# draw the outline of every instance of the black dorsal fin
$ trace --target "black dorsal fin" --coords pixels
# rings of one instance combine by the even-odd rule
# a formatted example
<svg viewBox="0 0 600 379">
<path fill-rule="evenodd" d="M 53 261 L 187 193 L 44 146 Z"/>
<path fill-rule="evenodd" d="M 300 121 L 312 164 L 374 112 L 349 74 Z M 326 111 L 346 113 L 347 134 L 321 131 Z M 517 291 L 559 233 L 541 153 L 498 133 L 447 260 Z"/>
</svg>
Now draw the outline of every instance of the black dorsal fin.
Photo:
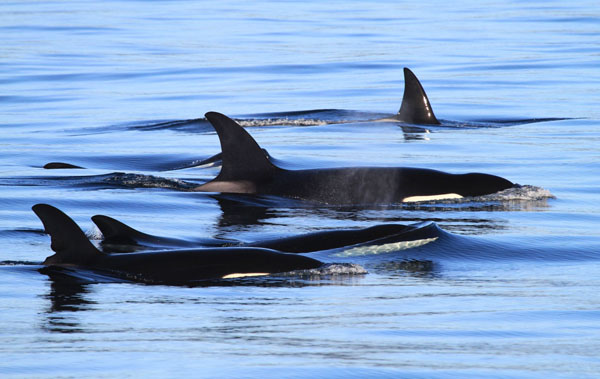
<svg viewBox="0 0 600 379">
<path fill-rule="evenodd" d="M 42 167 L 45 169 L 83 169 L 83 167 L 63 162 L 49 162 Z"/>
<path fill-rule="evenodd" d="M 408 123 L 419 124 L 440 124 L 440 123 L 435 116 L 428 98 L 419 80 L 411 70 L 405 67 L 404 69 L 405 87 L 402 103 L 399 111 L 396 117 L 401 121 Z"/>
<path fill-rule="evenodd" d="M 105 243 L 124 244 L 135 245 L 139 240 L 144 239 L 152 238 L 152 237 L 133 228 L 113 218 L 102 215 L 94 215 L 92 220 L 100 230 L 103 235 Z"/>
<path fill-rule="evenodd" d="M 222 167 L 219 174 L 213 181 L 246 180 L 252 180 L 270 175 L 279 168 L 273 165 L 269 160 L 265 152 L 247 132 L 246 130 L 233 120 L 222 114 L 215 112 L 209 112 L 204 115 L 213 126 L 217 133 L 220 141 L 222 154 Z"/>
<path fill-rule="evenodd" d="M 32 207 L 33 210 L 43 223 L 45 230 L 51 237 L 51 248 L 55 253 L 44 261 L 45 265 L 60 264 L 65 264 L 86 265 L 103 255 L 89 240 L 84 233 L 74 221 L 60 210 L 52 206 L 45 204 L 37 204 Z"/>
</svg>

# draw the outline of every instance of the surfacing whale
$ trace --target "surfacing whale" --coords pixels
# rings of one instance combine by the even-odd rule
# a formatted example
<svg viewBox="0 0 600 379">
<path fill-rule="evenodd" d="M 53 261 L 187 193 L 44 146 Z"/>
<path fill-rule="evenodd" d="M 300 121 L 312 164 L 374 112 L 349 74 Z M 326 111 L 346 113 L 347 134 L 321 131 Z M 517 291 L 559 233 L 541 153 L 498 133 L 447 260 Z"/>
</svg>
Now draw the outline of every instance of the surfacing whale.
<svg viewBox="0 0 600 379">
<path fill-rule="evenodd" d="M 92 270 L 113 277 L 133 281 L 157 284 L 188 284 L 196 282 L 251 276 L 258 276 L 291 271 L 317 268 L 323 265 L 321 261 L 297 254 L 286 254 L 269 249 L 253 247 L 191 249 L 174 250 L 121 254 L 107 254 L 100 251 L 92 244 L 73 220 L 56 208 L 46 204 L 37 204 L 31 208 L 42 222 L 46 231 L 51 237 L 51 247 L 55 254 L 46 258 L 43 263 L 47 266 Z"/>
<path fill-rule="evenodd" d="M 42 167 L 45 169 L 83 169 L 83 167 L 68 163 L 60 162 L 49 162 Z"/>
<path fill-rule="evenodd" d="M 205 115 L 217 132 L 220 141 L 222 154 L 222 167 L 218 177 L 193 189 L 198 191 L 271 195 L 334 204 L 386 204 L 404 202 L 480 196 L 497 192 L 512 187 L 513 183 L 501 177 L 482 173 L 452 174 L 430 169 L 395 167 L 355 167 L 291 170 L 280 168 L 270 161 L 256 141 L 236 122 L 225 115 L 215 112 L 209 112 Z"/>
<path fill-rule="evenodd" d="M 91 218 L 103 235 L 102 246 L 104 251 L 122 253 L 151 248 L 174 248 L 218 246 L 237 247 L 258 247 L 267 248 L 287 253 L 306 253 L 363 246 L 376 246 L 385 244 L 428 239 L 439 237 L 439 228 L 431 223 L 420 223 L 408 225 L 396 224 L 381 224 L 365 228 L 353 229 L 339 229 L 320 231 L 285 237 L 244 243 L 231 240 L 207 239 L 193 241 L 150 235 L 139 231 L 113 218 L 103 215 L 96 215 Z"/>
</svg>

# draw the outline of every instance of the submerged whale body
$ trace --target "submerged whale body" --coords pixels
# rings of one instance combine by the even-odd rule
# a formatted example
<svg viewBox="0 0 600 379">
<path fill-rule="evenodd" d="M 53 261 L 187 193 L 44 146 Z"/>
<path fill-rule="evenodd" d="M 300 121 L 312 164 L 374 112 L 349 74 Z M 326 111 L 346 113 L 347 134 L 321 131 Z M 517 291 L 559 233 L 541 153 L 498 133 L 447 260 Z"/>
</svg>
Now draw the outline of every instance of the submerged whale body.
<svg viewBox="0 0 600 379">
<path fill-rule="evenodd" d="M 482 173 L 452 174 L 430 169 L 381 167 L 354 167 L 296 170 L 289 170 L 278 167 L 270 161 L 256 141 L 236 122 L 225 115 L 215 112 L 207 112 L 206 117 L 216 130 L 220 141 L 222 153 L 222 169 L 215 179 L 193 189 L 199 191 L 272 195 L 335 204 L 387 204 L 408 201 L 480 196 L 497 192 L 512 187 L 513 183 L 501 177 Z"/>
<path fill-rule="evenodd" d="M 60 162 L 49 162 L 42 167 L 45 169 L 82 169 L 83 167 L 68 163 Z"/>
<path fill-rule="evenodd" d="M 103 236 L 102 246 L 104 251 L 122 253 L 139 250 L 141 248 L 175 248 L 207 246 L 252 247 L 258 247 L 267 248 L 287 253 L 306 253 L 362 246 L 375 246 L 383 244 L 434 238 L 439 236 L 439 229 L 427 223 L 422 223 L 409 225 L 395 224 L 382 224 L 360 229 L 340 229 L 321 231 L 279 238 L 243 243 L 237 241 L 208 239 L 192 241 L 151 235 L 139 231 L 119 221 L 105 215 L 97 215 L 92 217 L 92 221 L 97 225 Z"/>
<path fill-rule="evenodd" d="M 121 254 L 106 254 L 98 250 L 87 238 L 83 232 L 72 219 L 56 208 L 45 204 L 36 204 L 32 209 L 41 220 L 47 233 L 51 235 L 51 247 L 55 254 L 45 259 L 44 265 L 57 267 L 78 268 L 100 272 L 112 277 L 141 282 L 171 284 L 185 284 L 201 281 L 206 281 L 248 276 L 265 275 L 296 270 L 318 268 L 324 264 L 319 261 L 302 255 L 281 253 L 270 249 L 251 247 L 190 249 Z"/>
</svg>

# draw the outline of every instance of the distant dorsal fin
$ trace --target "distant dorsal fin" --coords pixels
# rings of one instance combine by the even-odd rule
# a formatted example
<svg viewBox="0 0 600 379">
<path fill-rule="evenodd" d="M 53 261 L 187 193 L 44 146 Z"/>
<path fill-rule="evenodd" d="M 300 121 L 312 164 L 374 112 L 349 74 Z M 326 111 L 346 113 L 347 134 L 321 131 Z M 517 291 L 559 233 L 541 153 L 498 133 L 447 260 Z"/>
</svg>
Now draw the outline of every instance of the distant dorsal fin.
<svg viewBox="0 0 600 379">
<path fill-rule="evenodd" d="M 69 163 L 59 162 L 49 162 L 42 167 L 45 169 L 83 169 L 83 167 L 75 165 Z"/>
<path fill-rule="evenodd" d="M 405 67 L 404 69 L 405 87 L 401 106 L 396 118 L 404 122 L 416 124 L 440 124 L 440 123 L 435 116 L 428 98 L 420 82 L 411 70 Z"/>
<path fill-rule="evenodd" d="M 269 160 L 265 152 L 247 132 L 246 130 L 233 120 L 222 114 L 215 112 L 208 112 L 205 116 L 213 126 L 217 133 L 220 141 L 222 154 L 222 167 L 219 174 L 213 181 L 246 180 L 251 180 L 264 177 L 270 175 L 279 168 L 272 164 Z"/>
<path fill-rule="evenodd" d="M 45 204 L 37 204 L 32 207 L 33 210 L 43 223 L 45 230 L 51 237 L 51 248 L 55 253 L 44 261 L 45 265 L 60 264 L 65 264 L 86 265 L 103 255 L 89 240 L 84 233 L 74 221 L 60 210 L 52 206 Z"/>
<path fill-rule="evenodd" d="M 139 239 L 148 238 L 152 237 L 135 229 L 113 218 L 102 215 L 96 215 L 92 217 L 92 221 L 95 223 L 102 233 L 104 238 L 104 242 L 119 244 L 124 244 L 135 245 Z"/>
</svg>

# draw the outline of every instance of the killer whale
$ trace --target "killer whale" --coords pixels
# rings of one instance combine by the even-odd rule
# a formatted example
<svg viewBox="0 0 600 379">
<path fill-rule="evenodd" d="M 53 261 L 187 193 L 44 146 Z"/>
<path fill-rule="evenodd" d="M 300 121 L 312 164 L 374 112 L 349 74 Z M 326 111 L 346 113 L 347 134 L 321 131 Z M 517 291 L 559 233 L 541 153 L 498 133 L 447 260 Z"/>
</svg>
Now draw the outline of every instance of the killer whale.
<svg viewBox="0 0 600 379">
<path fill-rule="evenodd" d="M 250 247 L 167 250 L 125 254 L 106 254 L 97 249 L 88 239 L 74 221 L 61 211 L 54 207 L 46 204 L 36 204 L 32 208 L 43 224 L 46 232 L 51 235 L 51 248 L 55 253 L 44 260 L 43 265 L 56 267 L 75 268 L 97 271 L 112 277 L 133 281 L 158 284 L 187 284 L 200 281 L 206 281 L 248 276 L 265 275 L 296 270 L 318 268 L 324 264 L 316 259 L 296 254 L 287 254 L 264 248 Z"/>
<path fill-rule="evenodd" d="M 352 167 L 294 170 L 288 170 L 277 166 L 267 158 L 263 150 L 244 128 L 225 115 L 215 112 L 209 112 L 205 115 L 214 127 L 220 140 L 222 155 L 222 166 L 220 172 L 216 178 L 195 188 L 194 191 L 272 195 L 332 204 L 381 204 L 449 198 L 480 196 L 497 192 L 514 186 L 509 180 L 493 175 L 480 173 L 452 174 L 430 169 L 395 167 Z"/>
<path fill-rule="evenodd" d="M 103 215 L 96 215 L 91 218 L 103 235 L 102 246 L 112 252 L 123 252 L 137 251 L 141 248 L 178 248 L 207 246 L 248 247 L 258 247 L 267 248 L 287 253 L 306 253 L 369 245 L 369 246 L 380 245 L 393 242 L 414 241 L 439 237 L 439 228 L 433 223 L 420 223 L 408 225 L 396 224 L 382 224 L 364 228 L 326 230 L 279 238 L 261 240 L 245 243 L 231 240 L 205 239 L 198 241 L 193 241 L 150 235 L 139 231 L 113 218 Z"/>
</svg>

